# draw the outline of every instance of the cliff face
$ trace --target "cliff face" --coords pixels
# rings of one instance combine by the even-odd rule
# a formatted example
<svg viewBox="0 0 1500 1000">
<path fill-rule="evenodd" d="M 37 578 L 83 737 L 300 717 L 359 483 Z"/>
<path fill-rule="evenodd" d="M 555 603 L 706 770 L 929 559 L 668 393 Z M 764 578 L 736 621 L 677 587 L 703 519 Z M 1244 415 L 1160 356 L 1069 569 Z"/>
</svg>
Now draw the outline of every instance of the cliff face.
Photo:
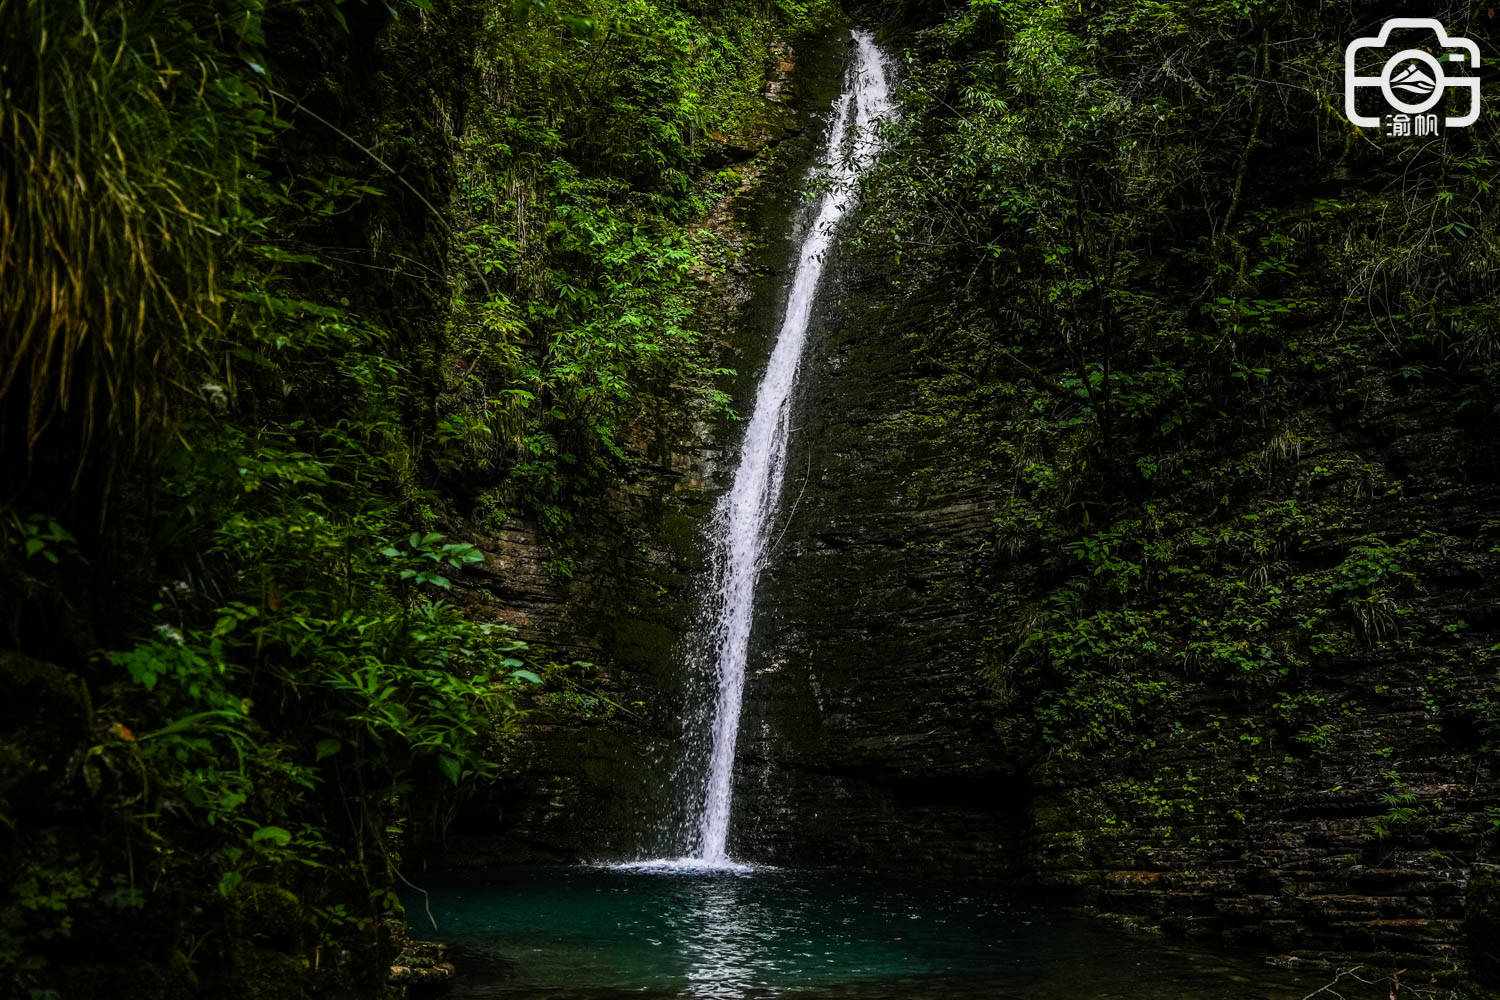
<svg viewBox="0 0 1500 1000">
<path fill-rule="evenodd" d="M 761 584 L 736 787 L 738 852 L 775 863 L 851 865 L 940 876 L 991 876 L 1041 888 L 1115 919 L 1307 958 L 1359 955 L 1379 964 L 1490 969 L 1497 777 L 1495 512 L 1500 506 L 1492 336 L 1484 331 L 1494 217 L 1482 199 L 1454 200 L 1490 140 L 1465 134 L 1422 150 L 1364 144 L 1319 96 L 1338 84 L 1332 53 L 1364 27 L 1306 11 L 1256 14 L 1169 4 L 1143 20 L 1131 5 L 1093 19 L 1045 2 L 961 16 L 913 37 L 905 121 L 866 196 L 864 222 L 830 274 L 803 384 L 776 554 Z M 656 575 L 669 598 L 555 601 L 557 635 L 586 634 L 612 699 L 642 701 L 651 721 L 575 722 L 544 731 L 554 784 L 518 774 L 517 827 L 572 855 L 650 847 L 617 832 L 627 819 L 674 812 L 667 766 L 686 692 L 669 641 L 685 631 L 697 549 L 654 542 L 605 578 Z M 676 452 L 692 487 L 665 462 L 646 496 L 674 498 L 634 525 L 641 538 L 694 538 L 734 430 L 721 427 Z M 600 782 L 575 776 L 626 758 L 639 783 L 616 813 Z M 651 608 L 580 627 L 570 606 Z M 1225 116 L 1249 128 L 1225 142 Z"/>
<path fill-rule="evenodd" d="M 1457 131 L 1432 148 L 1365 142 L 1319 97 L 1339 85 L 1335 53 L 1370 26 L 1312 12 L 1122 7 L 1085 17 L 1051 3 L 965 13 L 912 37 L 905 115 L 837 272 L 791 464 L 795 505 L 762 601 L 742 802 L 747 849 L 790 860 L 1010 877 L 1122 920 L 1304 957 L 1351 955 L 1434 968 L 1487 960 L 1485 867 L 1493 861 L 1497 796 L 1495 513 L 1500 496 L 1491 336 L 1473 324 L 1488 308 L 1494 272 L 1473 237 L 1497 224 L 1479 200 L 1448 220 L 1449 188 L 1490 139 Z M 1224 141 L 1225 119 L 1247 126 L 1237 142 Z"/>
<path fill-rule="evenodd" d="M 1493 759 L 1482 753 L 1479 714 L 1494 696 L 1492 551 L 1475 527 L 1500 500 L 1494 458 L 1442 414 L 1368 383 L 1313 403 L 1300 413 L 1314 445 L 1273 460 L 1303 503 L 1361 498 L 1347 528 L 1285 548 L 1270 571 L 1274 582 L 1339 563 L 1374 525 L 1420 523 L 1449 541 L 1412 571 L 1399 629 L 1351 624 L 1358 640 L 1314 656 L 1296 678 L 1295 694 L 1242 695 L 1188 675 L 1136 724 L 1146 741 L 1093 748 L 1045 739 L 1037 717 L 1045 683 L 1016 670 L 1017 647 L 1058 572 L 1035 538 L 1017 548 L 995 522 L 1012 489 L 974 470 L 974 453 L 952 446 L 952 424 L 966 421 L 964 386 L 910 354 L 912 338 L 930 328 L 937 304 L 891 297 L 881 281 L 849 268 L 809 378 L 788 497 L 799 497 L 758 611 L 763 626 L 749 690 L 739 791 L 744 852 L 785 863 L 844 864 L 946 876 L 979 873 L 1016 880 L 1122 921 L 1309 958 L 1358 955 L 1373 962 L 1458 963 L 1484 939 L 1465 930 L 1465 889 L 1500 797 Z M 1257 507 L 1261 486 L 1201 512 L 1188 530 L 1209 532 Z M 1251 435 L 1217 444 L 1221 461 L 1265 465 L 1265 442 Z M 1389 484 L 1377 491 L 1315 470 L 1354 464 Z M 1430 645 L 1412 637 L 1437 633 L 1456 616 L 1482 631 Z M 1290 620 L 1267 636 L 1268 644 L 1302 642 Z"/>
<path fill-rule="evenodd" d="M 971 871 L 991 876 L 1020 872 L 1018 843 L 1029 810 L 1024 764 L 993 738 L 986 685 L 975 668 L 984 656 L 991 611 L 979 575 L 993 564 L 986 542 L 996 488 L 968 470 L 921 391 L 920 374 L 900 348 L 899 324 L 925 320 L 920 312 L 899 318 L 878 296 L 856 290 L 847 273 L 827 287 L 823 318 L 804 377 L 783 508 L 784 532 L 761 586 L 740 754 L 739 837 L 747 855 L 790 864 L 839 864 L 949 876 Z"/>
<path fill-rule="evenodd" d="M 621 443 L 630 457 L 628 478 L 608 480 L 565 540 L 566 549 L 533 518 L 512 515 L 497 529 L 472 520 L 463 529 L 490 557 L 459 583 L 463 601 L 476 613 L 511 626 L 530 646 L 534 663 L 551 663 L 542 690 L 528 705 L 529 715 L 506 746 L 508 778 L 468 803 L 439 843 L 423 851 L 437 864 L 624 858 L 681 849 L 680 830 L 689 806 L 683 767 L 685 735 L 704 704 L 703 680 L 686 669 L 682 646 L 695 618 L 705 555 L 703 529 L 717 493 L 732 474 L 738 424 L 674 385 L 658 385 Z M 694 323 L 707 339 L 713 364 L 734 369 L 724 389 L 737 413 L 746 412 L 775 330 L 795 248 L 802 180 L 818 146 L 845 58 L 845 34 L 827 30 L 773 44 L 765 85 L 743 132 L 717 137 L 713 163 L 734 176 L 734 185 L 700 224 L 725 248 L 716 268 L 698 271 Z"/>
</svg>

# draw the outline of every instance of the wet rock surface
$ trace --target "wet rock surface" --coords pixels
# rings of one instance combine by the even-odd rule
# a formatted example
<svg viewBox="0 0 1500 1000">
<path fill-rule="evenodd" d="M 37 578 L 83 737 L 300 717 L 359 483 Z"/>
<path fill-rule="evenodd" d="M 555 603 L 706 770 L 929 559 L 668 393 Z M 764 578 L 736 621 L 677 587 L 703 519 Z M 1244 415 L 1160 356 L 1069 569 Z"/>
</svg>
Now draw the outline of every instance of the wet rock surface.
<svg viewBox="0 0 1500 1000">
<path fill-rule="evenodd" d="M 439 865 L 471 865 L 630 858 L 679 848 L 676 828 L 688 798 L 677 780 L 684 751 L 684 720 L 700 699 L 679 644 L 694 618 L 704 557 L 703 526 L 731 472 L 739 422 L 712 415 L 707 404 L 666 387 L 621 444 L 633 457 L 631 478 L 610 483 L 596 508 L 582 513 L 575 548 L 560 558 L 540 525 L 512 516 L 499 531 L 468 525 L 465 532 L 489 557 L 467 575 L 458 598 L 475 612 L 514 627 L 537 661 L 570 665 L 530 707 L 533 715 L 508 747 L 509 776 L 467 805 L 438 842 L 425 845 L 420 852 Z M 746 411 L 778 321 L 802 207 L 799 190 L 839 80 L 845 54 L 845 35 L 833 30 L 822 36 L 774 44 L 765 104 L 738 136 L 723 136 L 717 158 L 736 172 L 738 186 L 703 222 L 732 247 L 727 270 L 702 274 L 698 327 L 715 347 L 718 363 L 739 373 L 725 388 L 737 413 Z"/>
<path fill-rule="evenodd" d="M 1289 713 L 1275 695 L 1234 695 L 1201 684 L 1151 733 L 1150 746 L 1087 754 L 1059 750 L 1043 740 L 1023 683 L 1010 668 L 1033 610 L 1054 582 L 1033 541 L 1003 535 L 995 520 L 1013 485 L 981 474 L 966 441 L 964 397 L 949 374 L 912 351 L 905 337 L 933 321 L 934 303 L 906 297 L 867 262 L 842 265 L 826 296 L 801 389 L 775 556 L 762 580 L 741 731 L 733 846 L 738 856 L 783 865 L 845 865 L 939 878 L 992 878 L 1026 886 L 1129 927 L 1221 940 L 1301 962 L 1349 958 L 1443 970 L 1466 960 L 1493 979 L 1493 880 L 1476 861 L 1500 800 L 1495 761 L 1484 759 L 1475 708 L 1494 697 L 1498 560 L 1481 524 L 1500 504 L 1497 458 L 1445 414 L 1377 384 L 1330 387 L 1295 416 L 1305 443 L 1275 457 L 1263 436 L 1225 434 L 1204 444 L 1217 457 L 1275 466 L 1276 475 L 1300 477 L 1312 497 L 1342 491 L 1358 501 L 1359 517 L 1285 556 L 1283 570 L 1336 564 L 1361 535 L 1414 525 L 1447 539 L 1402 599 L 1408 622 L 1464 620 L 1466 633 L 1442 648 L 1382 640 L 1378 613 L 1354 642 L 1315 658 L 1302 684 L 1318 707 Z M 597 664 L 585 686 L 614 705 L 593 718 L 559 713 L 527 727 L 513 755 L 514 773 L 450 829 L 444 863 L 630 857 L 674 848 L 657 830 L 683 806 L 674 771 L 691 694 L 678 640 L 693 620 L 703 521 L 731 466 L 735 426 L 672 418 L 666 410 L 642 424 L 634 449 L 650 458 L 637 479 L 612 490 L 571 581 L 557 574 L 539 530 L 519 522 L 478 543 L 493 556 L 474 596 L 556 658 Z M 759 365 L 754 338 L 775 332 L 769 301 L 787 274 L 775 269 L 726 279 L 721 339 L 740 370 L 740 407 Z M 786 222 L 793 202 L 773 196 L 759 203 Z M 1364 468 L 1358 476 L 1312 475 L 1323 468 Z"/>
<path fill-rule="evenodd" d="M 1474 527 L 1480 511 L 1497 506 L 1496 464 L 1436 411 L 1363 392 L 1358 410 L 1336 396 L 1308 419 L 1318 444 L 1296 459 L 1308 467 L 1352 461 L 1379 465 L 1400 481 L 1337 534 L 1290 556 L 1291 564 L 1327 562 L 1375 525 L 1418 524 L 1451 540 L 1444 556 L 1424 566 L 1401 614 L 1434 623 L 1460 616 L 1476 633 L 1449 645 L 1366 637 L 1319 658 L 1304 685 L 1320 706 L 1291 721 L 1276 703 L 1184 681 L 1185 710 L 1150 724 L 1147 743 L 1083 753 L 1044 742 L 1013 662 L 1029 611 L 1046 593 L 1045 563 L 997 534 L 994 520 L 1010 487 L 974 473 L 973 455 L 953 444 L 964 400 L 904 348 L 904 335 L 930 321 L 930 304 L 905 299 L 846 267 L 805 387 L 781 548 L 764 583 L 744 728 L 739 805 L 745 854 L 790 863 L 849 863 L 943 877 L 999 876 L 1130 926 L 1224 941 L 1307 960 L 1357 959 L 1447 969 L 1489 948 L 1480 856 L 1500 794 L 1495 762 L 1481 754 L 1473 715 L 1495 689 L 1493 553 Z M 1127 801 L 1120 789 L 1156 787 L 1154 801 Z M 1227 454 L 1250 443 L 1218 442 Z M 1421 470 L 1402 456 L 1424 454 Z"/>
<path fill-rule="evenodd" d="M 400 953 L 391 967 L 388 983 L 408 990 L 442 986 L 452 981 L 456 973 L 455 965 L 446 959 L 446 945 L 439 942 L 410 939 L 404 942 Z"/>
<path fill-rule="evenodd" d="M 1039 563 L 995 538 L 993 513 L 1007 489 L 976 474 L 948 439 L 952 407 L 899 347 L 900 331 L 924 320 L 922 303 L 889 304 L 879 289 L 844 274 L 810 353 L 775 556 L 762 582 L 741 735 L 734 836 L 738 855 L 775 864 L 852 866 L 939 878 L 992 878 L 1029 886 L 1130 928 L 1217 939 L 1301 962 L 1350 959 L 1442 970 L 1484 953 L 1489 917 L 1475 856 L 1498 796 L 1493 764 L 1479 757 L 1470 707 L 1483 702 L 1495 680 L 1484 635 L 1439 657 L 1431 650 L 1359 644 L 1321 664 L 1314 685 L 1326 707 L 1289 723 L 1272 704 L 1200 691 L 1180 716 L 1163 720 L 1147 760 L 1134 750 L 1087 756 L 1057 752 L 1042 741 L 1021 690 L 1007 691 L 994 669 L 1044 581 Z M 673 803 L 659 785 L 678 730 L 664 711 L 647 728 L 556 726 L 537 745 L 537 760 L 604 773 L 633 761 L 645 789 L 634 814 L 609 817 L 610 799 L 563 791 L 516 827 L 554 851 L 566 844 L 578 855 L 610 835 L 620 856 L 646 848 L 638 837 Z M 616 636 L 613 654 L 652 684 L 638 689 L 646 703 L 681 710 L 685 687 L 671 637 L 689 617 L 696 548 L 687 543 L 668 560 L 678 597 L 648 621 L 583 634 Z M 1409 493 L 1422 509 L 1376 516 L 1419 516 L 1456 538 L 1471 537 L 1476 487 L 1456 477 Z M 1190 783 L 1194 809 L 1168 822 L 1120 810 L 1118 782 L 1166 774 Z M 1450 469 L 1481 474 L 1438 418 L 1388 412 L 1368 416 Z M 1468 616 L 1482 624 L 1493 587 L 1473 546 L 1451 554 Z M 1308 464 L 1382 453 L 1329 412 L 1322 446 L 1298 458 Z M 662 466 L 662 496 L 690 496 L 700 519 L 709 504 L 712 468 L 727 458 L 704 443 L 702 480 L 687 489 Z M 1421 819 L 1379 834 L 1376 826 L 1391 813 L 1393 769 Z M 1411 595 L 1420 615 L 1448 613 L 1452 592 Z M 1305 735 L 1326 725 L 1325 742 L 1310 747 Z M 549 620 L 565 631 L 569 612 L 561 606 Z M 1314 548 L 1299 559 L 1330 559 Z"/>
</svg>

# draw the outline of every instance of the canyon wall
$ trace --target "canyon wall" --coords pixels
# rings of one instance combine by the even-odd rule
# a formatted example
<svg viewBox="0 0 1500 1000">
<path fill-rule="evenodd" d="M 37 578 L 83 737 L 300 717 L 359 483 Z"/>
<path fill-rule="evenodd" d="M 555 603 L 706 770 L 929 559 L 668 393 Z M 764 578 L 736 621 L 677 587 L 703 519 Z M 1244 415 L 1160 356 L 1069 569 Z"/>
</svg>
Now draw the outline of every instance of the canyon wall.
<svg viewBox="0 0 1500 1000">
<path fill-rule="evenodd" d="M 976 471 L 973 452 L 953 445 L 954 426 L 972 419 L 963 385 L 910 351 L 938 304 L 895 296 L 870 263 L 846 269 L 808 383 L 787 496 L 797 498 L 760 607 L 760 641 L 749 687 L 740 790 L 745 854 L 789 863 L 846 864 L 916 874 L 998 876 L 1134 926 L 1158 927 L 1305 959 L 1344 957 L 1443 968 L 1483 944 L 1465 925 L 1465 894 L 1500 800 L 1495 761 L 1482 752 L 1482 713 L 1495 695 L 1495 555 L 1479 524 L 1500 499 L 1495 455 L 1479 439 L 1377 378 L 1310 403 L 1301 415 L 1309 442 L 1298 455 L 1267 459 L 1265 439 L 1249 433 L 1215 443 L 1218 460 L 1279 468 L 1305 502 L 1360 499 L 1346 528 L 1287 546 L 1270 570 L 1280 580 L 1340 563 L 1374 525 L 1421 524 L 1446 542 L 1411 571 L 1398 624 L 1384 631 L 1349 620 L 1350 642 L 1314 655 L 1295 681 L 1296 695 L 1246 695 L 1189 677 L 1138 726 L 1148 740 L 1092 747 L 1045 739 L 1036 718 L 1038 683 L 1015 670 L 1019 644 L 1058 573 L 1039 539 L 1007 539 L 997 517 L 1012 487 Z M 1252 512 L 1277 480 L 1267 476 L 1190 522 L 1203 532 Z M 1383 484 L 1378 490 L 1319 470 L 1357 465 Z M 1305 641 L 1289 618 L 1267 643 Z"/>
<path fill-rule="evenodd" d="M 1058 170 L 1039 145 L 1035 174 L 1016 173 L 1006 216 L 973 207 L 993 190 L 976 161 L 926 149 L 919 123 L 866 198 L 866 225 L 833 263 L 802 382 L 778 540 L 761 588 L 742 728 L 732 847 L 745 859 L 1002 882 L 1039 891 L 1123 924 L 1224 941 L 1297 961 L 1342 958 L 1493 976 L 1493 866 L 1500 788 L 1495 761 L 1499 472 L 1489 341 L 1456 318 L 1458 333 L 1428 333 L 1417 310 L 1384 325 L 1359 314 L 1397 308 L 1371 291 L 1367 276 L 1393 266 L 1381 248 L 1424 237 L 1396 171 L 1363 148 L 1331 141 L 1323 112 L 1287 106 L 1262 112 L 1282 145 L 1182 146 L 1199 159 L 1202 205 L 1171 190 L 1141 207 L 1129 200 L 1144 163 L 1121 156 L 1119 180 L 1098 181 L 1117 146 L 1062 146 L 1082 179 L 1058 192 L 1035 186 Z M 682 812 L 681 721 L 700 709 L 678 644 L 691 628 L 703 519 L 731 464 L 736 426 L 664 415 L 634 446 L 649 459 L 639 480 L 612 489 L 569 582 L 552 571 L 536 531 L 521 523 L 486 539 L 496 616 L 565 659 L 590 660 L 574 691 L 615 704 L 570 702 L 567 679 L 551 680 L 512 752 L 514 774 L 453 825 L 447 862 L 632 857 L 680 847 L 662 834 Z M 1429 246 L 1402 279 L 1458 311 L 1480 308 L 1487 288 L 1471 242 Z M 762 277 L 747 313 L 708 308 L 737 352 L 741 403 L 772 332 L 783 266 Z M 931 72 L 918 83 L 960 100 L 945 45 L 967 58 L 1020 28 L 980 20 L 926 42 Z M 1071 229 L 1050 249 L 1013 214 L 1051 200 Z M 773 234 L 795 217 L 784 187 L 760 221 Z M 1109 231 L 1134 242 L 1128 258 L 1098 244 Z M 1120 84 L 1133 95 L 1162 83 L 1150 74 Z M 1038 102 L 1072 99 L 1031 80 Z M 946 212 L 965 214 L 949 244 Z"/>
<path fill-rule="evenodd" d="M 515 628 L 534 662 L 551 665 L 541 690 L 527 705 L 528 717 L 504 742 L 509 777 L 468 803 L 437 844 L 423 845 L 422 853 L 437 865 L 630 858 L 682 850 L 680 828 L 693 804 L 685 783 L 685 735 L 704 705 L 708 680 L 687 668 L 683 644 L 696 618 L 705 557 L 703 529 L 717 493 L 732 475 L 739 422 L 674 386 L 658 386 L 621 445 L 630 456 L 629 477 L 609 482 L 562 546 L 533 519 L 513 514 L 498 529 L 473 519 L 460 529 L 490 556 L 460 581 L 461 600 L 479 614 Z M 804 216 L 801 188 L 822 136 L 846 55 L 847 34 L 829 29 L 775 45 L 759 107 L 745 133 L 718 137 L 712 161 L 737 177 L 737 187 L 702 223 L 727 245 L 724 268 L 700 273 L 695 323 L 704 334 L 715 363 L 731 370 L 724 389 L 736 414 L 746 412 L 778 322 Z"/>
</svg>

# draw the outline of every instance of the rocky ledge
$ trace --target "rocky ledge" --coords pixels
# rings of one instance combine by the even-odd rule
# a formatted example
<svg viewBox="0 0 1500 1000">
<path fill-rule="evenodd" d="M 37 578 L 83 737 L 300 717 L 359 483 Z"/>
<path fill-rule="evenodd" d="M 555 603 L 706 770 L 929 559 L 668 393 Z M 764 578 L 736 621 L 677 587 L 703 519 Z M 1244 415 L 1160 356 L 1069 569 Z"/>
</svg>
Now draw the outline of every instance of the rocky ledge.
<svg viewBox="0 0 1500 1000">
<path fill-rule="evenodd" d="M 446 959 L 446 945 L 439 942 L 420 940 L 407 940 L 390 971 L 388 983 L 394 986 L 410 989 L 444 985 L 452 981 L 456 973 L 455 966 Z"/>
</svg>

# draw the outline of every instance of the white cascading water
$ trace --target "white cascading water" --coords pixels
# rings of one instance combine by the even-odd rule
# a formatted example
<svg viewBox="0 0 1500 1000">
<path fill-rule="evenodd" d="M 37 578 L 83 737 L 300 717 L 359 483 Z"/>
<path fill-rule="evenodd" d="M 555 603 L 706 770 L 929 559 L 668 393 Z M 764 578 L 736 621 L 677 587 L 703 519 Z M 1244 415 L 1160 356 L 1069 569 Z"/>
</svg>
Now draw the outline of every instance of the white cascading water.
<svg viewBox="0 0 1500 1000">
<path fill-rule="evenodd" d="M 716 650 L 717 684 L 706 782 L 692 856 L 681 860 L 705 867 L 733 865 L 727 850 L 736 744 L 740 721 L 756 584 L 765 560 L 783 482 L 791 428 L 791 402 L 805 346 L 810 316 L 834 230 L 851 206 L 854 181 L 874 160 L 880 146 L 871 126 L 890 110 L 887 62 L 868 32 L 853 32 L 856 52 L 830 128 L 827 148 L 831 185 L 820 197 L 815 217 L 802 245 L 784 317 L 748 423 L 732 488 L 720 499 L 710 526 L 714 583 L 708 644 Z"/>
</svg>

